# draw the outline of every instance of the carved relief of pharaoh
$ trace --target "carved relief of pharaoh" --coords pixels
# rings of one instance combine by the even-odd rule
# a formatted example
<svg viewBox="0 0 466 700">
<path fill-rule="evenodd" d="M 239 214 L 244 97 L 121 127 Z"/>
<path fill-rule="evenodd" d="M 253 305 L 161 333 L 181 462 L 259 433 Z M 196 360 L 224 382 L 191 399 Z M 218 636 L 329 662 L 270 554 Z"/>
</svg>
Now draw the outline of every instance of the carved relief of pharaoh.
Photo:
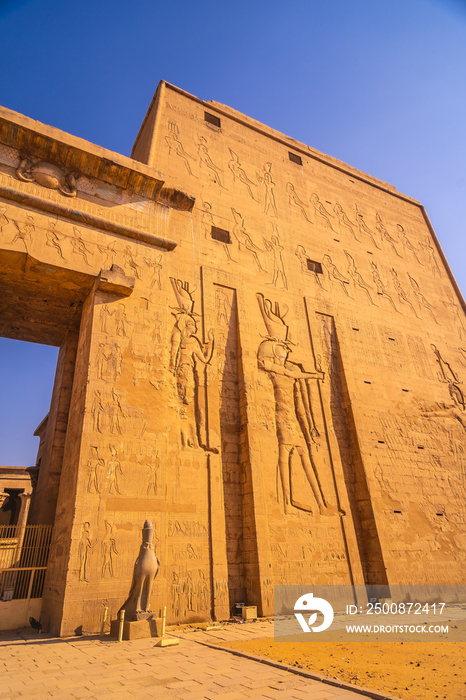
<svg viewBox="0 0 466 700">
<path fill-rule="evenodd" d="M 285 513 L 291 513 L 293 507 L 304 511 L 313 512 L 314 506 L 303 501 L 300 494 L 293 493 L 292 485 L 291 466 L 292 454 L 296 453 L 321 515 L 332 515 L 338 512 L 336 506 L 331 505 L 328 498 L 323 493 L 313 446 L 317 441 L 319 433 L 314 419 L 311 402 L 311 382 L 323 378 L 323 373 L 318 371 L 305 371 L 301 365 L 290 361 L 289 357 L 292 343 L 288 334 L 289 330 L 284 320 L 287 311 L 281 313 L 278 303 L 273 310 L 271 301 L 264 298 L 262 294 L 257 294 L 258 303 L 267 329 L 267 339 L 260 344 L 257 355 L 258 367 L 269 375 L 273 388 L 275 401 L 275 419 L 278 444 L 278 468 L 282 489 Z"/>
<path fill-rule="evenodd" d="M 49 189 L 55 189 L 65 196 L 74 197 L 77 195 L 76 182 L 76 175 L 71 173 L 66 173 L 56 165 L 45 161 L 39 161 L 34 163 L 24 156 L 16 170 L 16 174 L 19 179 L 25 182 L 35 182 L 40 185 Z"/>
<path fill-rule="evenodd" d="M 214 333 L 210 329 L 207 343 L 202 343 L 196 335 L 198 330 L 193 310 L 194 304 L 188 283 L 171 278 L 173 288 L 179 306 L 175 309 L 175 322 L 171 337 L 170 360 L 170 369 L 176 379 L 177 396 L 182 405 L 181 417 L 189 420 L 189 428 L 183 432 L 185 445 L 191 447 L 200 447 L 207 449 L 205 434 L 205 409 L 202 388 L 206 383 L 206 365 L 210 363 L 213 354 L 214 344 Z"/>
</svg>

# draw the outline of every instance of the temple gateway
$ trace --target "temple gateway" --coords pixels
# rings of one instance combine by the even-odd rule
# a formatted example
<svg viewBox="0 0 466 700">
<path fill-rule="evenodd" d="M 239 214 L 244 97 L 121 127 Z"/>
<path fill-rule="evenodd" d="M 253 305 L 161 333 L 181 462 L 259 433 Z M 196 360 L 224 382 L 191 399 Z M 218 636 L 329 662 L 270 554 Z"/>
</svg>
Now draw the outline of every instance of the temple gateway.
<svg viewBox="0 0 466 700">
<path fill-rule="evenodd" d="M 11 111 L 0 108 L 0 336 L 60 347 L 50 410 L 39 427 L 40 447 L 34 472 L 0 470 L 3 540 L 11 541 L 3 566 L 0 608 L 27 600 L 45 629 L 57 635 L 100 631 L 105 606 L 113 619 L 128 596 L 143 523 L 148 520 L 159 566 L 152 590 L 153 609 L 167 607 L 167 623 L 227 619 L 236 603 L 257 606 L 259 616 L 272 615 L 275 584 L 344 584 L 348 585 L 461 584 L 466 537 L 461 525 L 464 514 L 466 457 L 466 319 L 464 302 L 422 205 L 389 185 L 279 133 L 219 103 L 203 101 L 161 81 L 128 158 Z M 22 571 L 27 595 L 18 595 Z"/>
</svg>

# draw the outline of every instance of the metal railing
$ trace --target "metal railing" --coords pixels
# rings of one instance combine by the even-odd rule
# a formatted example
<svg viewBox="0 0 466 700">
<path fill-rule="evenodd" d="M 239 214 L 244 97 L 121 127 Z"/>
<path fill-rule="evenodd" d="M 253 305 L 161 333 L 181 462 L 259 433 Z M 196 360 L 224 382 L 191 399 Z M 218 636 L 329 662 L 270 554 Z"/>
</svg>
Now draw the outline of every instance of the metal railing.
<svg viewBox="0 0 466 700">
<path fill-rule="evenodd" d="M 49 525 L 29 525 L 27 526 L 0 526 L 0 600 L 5 601 L 20 599 L 41 598 L 45 577 L 53 527 Z"/>
</svg>

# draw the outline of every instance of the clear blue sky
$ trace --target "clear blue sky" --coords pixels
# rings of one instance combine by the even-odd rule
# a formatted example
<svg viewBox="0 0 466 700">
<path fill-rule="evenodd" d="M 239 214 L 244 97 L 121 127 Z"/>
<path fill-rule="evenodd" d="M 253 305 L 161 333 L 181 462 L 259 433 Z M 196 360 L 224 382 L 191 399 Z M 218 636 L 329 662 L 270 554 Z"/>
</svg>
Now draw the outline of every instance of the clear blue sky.
<svg viewBox="0 0 466 700">
<path fill-rule="evenodd" d="M 396 186 L 401 191 L 421 201 L 425 206 L 462 291 L 466 290 L 466 253 L 464 207 L 466 200 L 466 0 L 248 0 L 209 0 L 166 2 L 151 0 L 83 0 L 74 3 L 61 0 L 0 0 L 1 41 L 0 48 L 1 81 L 0 104 L 127 156 L 160 78 L 164 79 L 206 100 L 214 99 Z M 38 439 L 29 437 L 48 409 L 57 351 L 20 343 L 0 340 L 0 383 L 3 401 L 0 407 L 0 464 L 33 464 Z"/>
</svg>

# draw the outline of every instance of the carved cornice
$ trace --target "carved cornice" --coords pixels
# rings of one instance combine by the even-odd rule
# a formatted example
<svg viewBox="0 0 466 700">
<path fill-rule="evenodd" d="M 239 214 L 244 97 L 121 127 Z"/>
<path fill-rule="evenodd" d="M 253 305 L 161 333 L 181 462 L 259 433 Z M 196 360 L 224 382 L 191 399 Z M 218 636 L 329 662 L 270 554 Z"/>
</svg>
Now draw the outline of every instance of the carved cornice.
<svg viewBox="0 0 466 700">
<path fill-rule="evenodd" d="M 70 209 L 68 203 L 64 204 L 41 198 L 31 194 L 11 188 L 0 185 L 0 196 L 24 205 L 30 206 L 39 210 L 58 215 L 68 219 L 106 231 L 112 232 L 139 241 L 151 244 L 158 247 L 168 250 L 172 250 L 178 245 L 175 241 L 157 236 L 148 232 L 133 227 L 129 227 L 93 214 L 81 211 L 77 209 Z"/>
<path fill-rule="evenodd" d="M 164 183 L 158 176 L 157 171 L 129 158 L 97 146 L 80 138 L 75 137 L 60 130 L 40 123 L 6 108 L 0 107 L 0 143 L 16 149 L 25 157 L 30 157 L 33 162 L 42 160 L 53 163 L 67 172 L 75 172 L 101 181 L 148 199 L 156 200 Z"/>
</svg>

